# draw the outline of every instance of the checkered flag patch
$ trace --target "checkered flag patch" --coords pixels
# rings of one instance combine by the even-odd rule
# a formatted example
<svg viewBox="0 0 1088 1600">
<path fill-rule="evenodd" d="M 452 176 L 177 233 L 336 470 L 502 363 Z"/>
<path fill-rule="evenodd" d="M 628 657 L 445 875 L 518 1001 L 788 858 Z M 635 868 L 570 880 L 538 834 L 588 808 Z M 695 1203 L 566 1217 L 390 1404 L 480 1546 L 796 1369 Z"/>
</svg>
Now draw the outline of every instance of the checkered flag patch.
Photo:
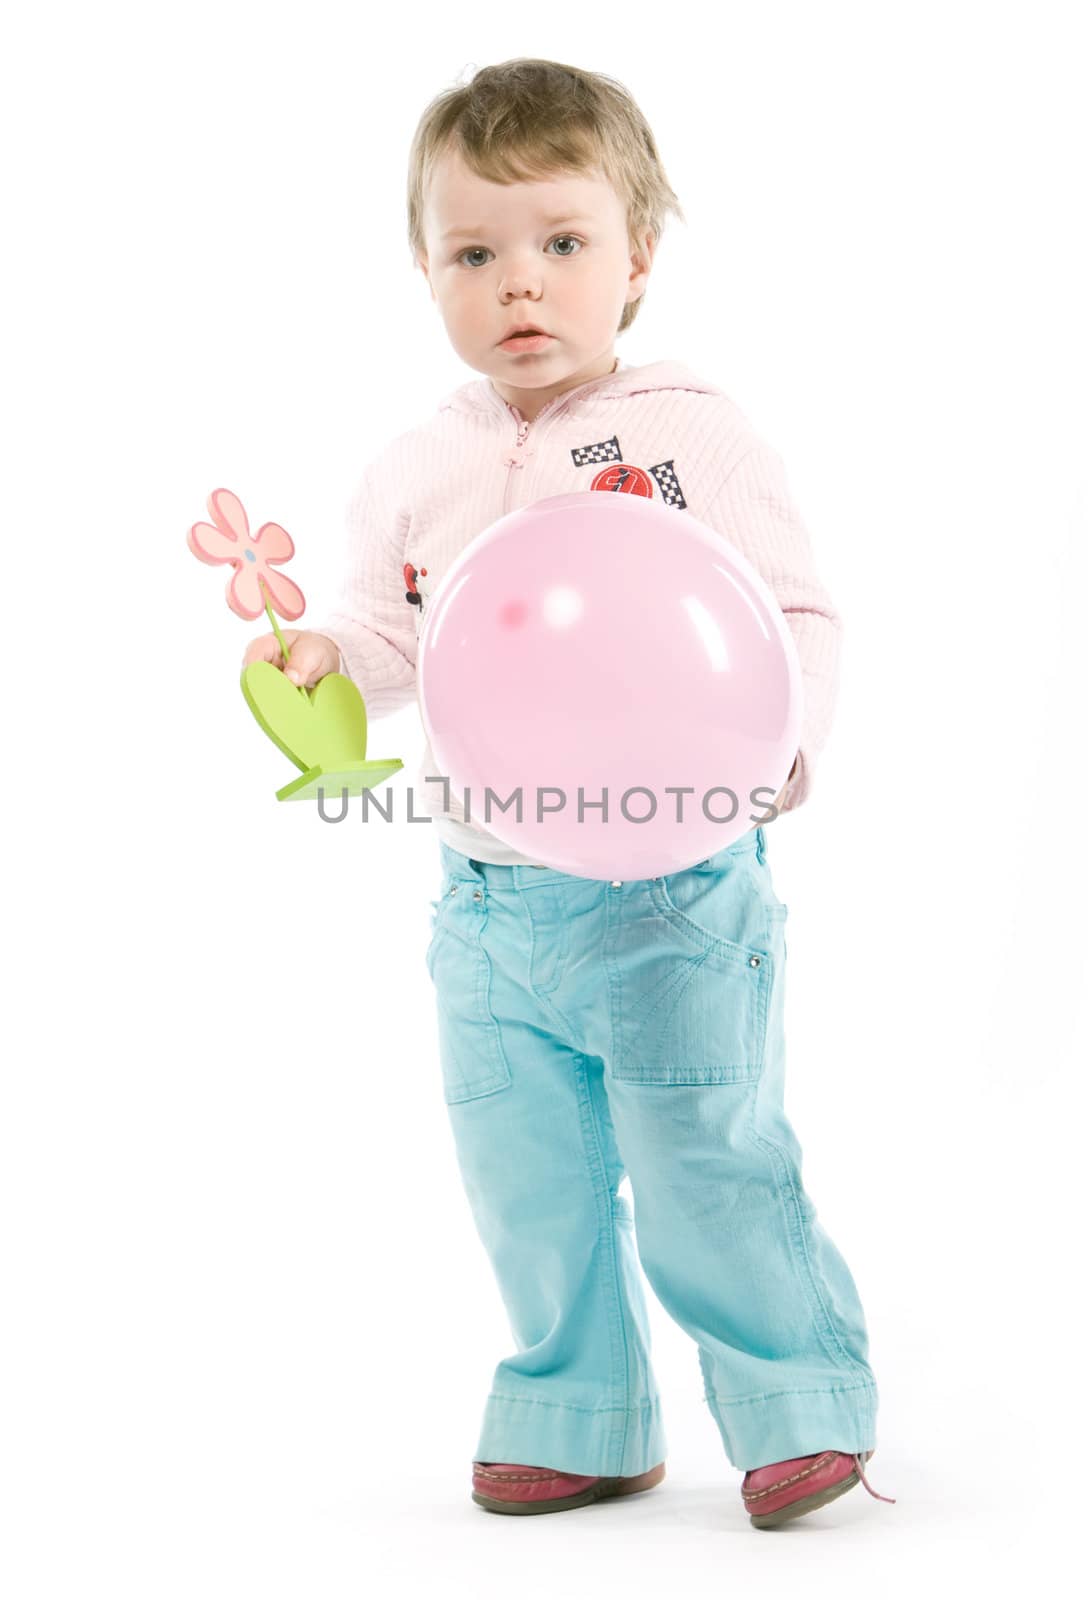
<svg viewBox="0 0 1088 1600">
<path fill-rule="evenodd" d="M 611 461 L 620 461 L 622 457 L 617 436 L 612 436 L 612 438 L 597 444 L 574 448 L 570 452 L 575 466 L 595 465 Z"/>
<path fill-rule="evenodd" d="M 678 478 L 674 469 L 674 460 L 669 460 L 647 469 L 657 484 L 666 505 L 682 509 L 686 508 L 687 503 L 680 487 Z"/>
</svg>

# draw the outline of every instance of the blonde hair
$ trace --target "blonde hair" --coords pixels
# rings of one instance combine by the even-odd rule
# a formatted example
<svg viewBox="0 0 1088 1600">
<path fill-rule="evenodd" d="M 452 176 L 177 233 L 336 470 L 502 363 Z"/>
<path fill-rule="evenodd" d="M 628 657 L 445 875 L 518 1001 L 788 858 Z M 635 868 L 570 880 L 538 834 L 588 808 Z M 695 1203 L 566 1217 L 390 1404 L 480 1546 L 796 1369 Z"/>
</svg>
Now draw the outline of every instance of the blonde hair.
<svg viewBox="0 0 1088 1600">
<path fill-rule="evenodd" d="M 413 262 L 426 252 L 423 225 L 424 201 L 435 163 L 447 152 L 456 152 L 475 175 L 496 183 L 529 182 L 557 175 L 603 171 L 625 205 L 630 245 L 644 255 L 644 238 L 649 231 L 659 241 L 667 212 L 687 220 L 668 181 L 650 127 L 628 91 L 616 80 L 563 63 L 535 58 L 516 58 L 477 70 L 471 80 L 441 92 L 424 109 L 410 147 L 407 194 L 408 236 Z M 621 333 L 634 321 L 643 297 L 626 305 L 616 332 Z"/>
</svg>

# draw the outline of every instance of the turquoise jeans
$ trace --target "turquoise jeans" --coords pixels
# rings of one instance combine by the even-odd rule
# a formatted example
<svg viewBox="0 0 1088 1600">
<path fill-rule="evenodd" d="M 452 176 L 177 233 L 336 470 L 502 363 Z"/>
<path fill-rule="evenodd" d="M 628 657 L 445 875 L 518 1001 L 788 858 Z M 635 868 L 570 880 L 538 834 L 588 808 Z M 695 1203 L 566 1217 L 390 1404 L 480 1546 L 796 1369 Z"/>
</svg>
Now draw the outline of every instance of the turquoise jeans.
<svg viewBox="0 0 1088 1600">
<path fill-rule="evenodd" d="M 443 877 L 426 958 L 435 991 L 442 1081 L 464 1187 L 508 1314 L 516 1351 L 497 1362 L 473 1458 L 606 1476 L 640 1474 L 666 1457 L 667 1447 L 638 1263 L 664 1309 L 697 1343 L 705 1396 L 731 1464 L 743 1470 L 829 1449 L 858 1452 L 875 1448 L 876 1392 L 862 1307 L 851 1275 L 802 1186 L 800 1147 L 783 1109 L 786 908 L 774 893 L 762 826 L 693 867 L 665 877 L 610 883 L 543 868 L 478 863 L 439 841 Z M 616 1191 L 627 1173 L 634 1209 Z"/>
</svg>

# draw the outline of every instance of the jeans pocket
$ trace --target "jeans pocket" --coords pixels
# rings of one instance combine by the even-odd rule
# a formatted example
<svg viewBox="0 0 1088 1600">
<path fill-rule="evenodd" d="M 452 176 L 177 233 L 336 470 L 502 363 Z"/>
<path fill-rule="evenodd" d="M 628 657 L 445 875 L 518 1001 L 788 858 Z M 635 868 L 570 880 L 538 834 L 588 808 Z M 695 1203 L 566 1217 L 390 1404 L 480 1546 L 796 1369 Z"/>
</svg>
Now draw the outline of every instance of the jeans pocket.
<svg viewBox="0 0 1088 1600">
<path fill-rule="evenodd" d="M 425 961 L 435 989 L 439 1044 L 444 1096 L 449 1105 L 489 1095 L 510 1085 L 512 1080 L 497 1021 L 490 1007 L 491 962 L 482 940 L 487 921 L 486 894 L 471 880 L 449 880 L 433 913 L 431 938 Z"/>
<path fill-rule="evenodd" d="M 620 1005 L 614 1036 L 612 1075 L 618 1080 L 647 1084 L 687 1085 L 752 1083 L 763 1071 L 769 998 L 778 946 L 761 898 L 753 892 L 745 864 L 738 861 L 725 873 L 694 869 L 649 883 L 653 914 L 640 922 L 619 963 Z"/>
</svg>

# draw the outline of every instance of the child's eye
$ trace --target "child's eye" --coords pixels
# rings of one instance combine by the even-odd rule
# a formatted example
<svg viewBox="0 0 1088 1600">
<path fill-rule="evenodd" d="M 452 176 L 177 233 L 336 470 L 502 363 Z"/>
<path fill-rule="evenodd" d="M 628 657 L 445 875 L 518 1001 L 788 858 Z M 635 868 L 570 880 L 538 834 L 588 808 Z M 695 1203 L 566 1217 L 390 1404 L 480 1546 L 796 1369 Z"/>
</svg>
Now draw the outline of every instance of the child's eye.
<svg viewBox="0 0 1088 1600">
<path fill-rule="evenodd" d="M 571 235 L 561 235 L 556 237 L 548 243 L 556 243 L 562 241 L 576 244 L 580 247 L 578 252 L 561 252 L 561 258 L 569 258 L 574 253 L 580 253 L 580 249 L 583 244 L 581 240 Z M 463 257 L 476 254 L 485 251 L 485 247 L 467 247 L 454 259 L 459 263 Z"/>
</svg>

